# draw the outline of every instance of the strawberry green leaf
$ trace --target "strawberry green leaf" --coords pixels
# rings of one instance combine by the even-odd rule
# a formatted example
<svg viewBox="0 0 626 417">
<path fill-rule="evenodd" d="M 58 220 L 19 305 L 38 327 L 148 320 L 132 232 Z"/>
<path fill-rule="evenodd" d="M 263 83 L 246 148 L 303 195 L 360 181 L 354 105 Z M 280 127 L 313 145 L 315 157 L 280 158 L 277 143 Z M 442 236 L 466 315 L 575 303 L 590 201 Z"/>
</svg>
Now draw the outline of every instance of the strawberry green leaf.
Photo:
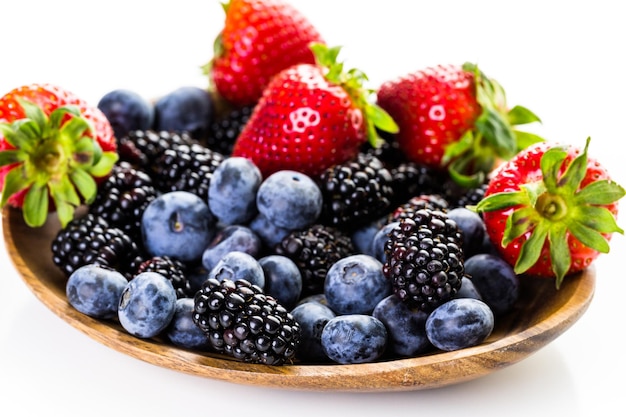
<svg viewBox="0 0 626 417">
<path fill-rule="evenodd" d="M 518 129 L 513 129 L 513 133 L 515 137 L 515 140 L 517 144 L 517 153 L 536 143 L 542 142 L 545 140 L 538 135 L 529 132 L 517 130 Z"/>
<path fill-rule="evenodd" d="M 476 121 L 475 125 L 484 138 L 493 148 L 500 157 L 508 160 L 516 154 L 517 150 L 517 145 L 515 142 L 515 137 L 511 129 L 501 115 L 501 114 L 494 109 L 483 106 L 483 112 Z"/>
<path fill-rule="evenodd" d="M 550 258 L 553 271 L 556 277 L 556 288 L 559 288 L 565 275 L 567 274 L 571 264 L 571 255 L 567 237 L 567 228 L 563 225 L 558 225 L 551 228 L 548 236 L 550 249 Z"/>
<path fill-rule="evenodd" d="M 577 205 L 587 204 L 594 205 L 606 205 L 617 201 L 626 195 L 626 192 L 624 188 L 615 182 L 607 180 L 602 180 L 591 183 L 575 194 L 574 199 L 574 203 Z"/>
<path fill-rule="evenodd" d="M 624 231 L 618 226 L 614 216 L 609 210 L 604 207 L 601 207 L 589 205 L 584 205 L 576 208 L 577 212 L 575 215 L 575 219 L 580 219 L 581 224 L 598 232 L 603 233 L 614 233 L 612 232 L 624 233 Z"/>
<path fill-rule="evenodd" d="M 521 246 L 519 258 L 517 260 L 514 269 L 517 274 L 521 274 L 525 272 L 534 265 L 535 265 L 540 256 L 544 243 L 548 235 L 549 230 L 545 222 L 539 222 L 535 227 L 532 234 L 529 237 Z"/>
<path fill-rule="evenodd" d="M 452 143 L 446 147 L 442 160 L 442 165 L 448 165 L 450 162 L 464 154 L 469 153 L 474 143 L 474 135 L 472 130 L 467 130 L 461 137 L 458 141 Z"/>
<path fill-rule="evenodd" d="M 0 151 L 0 166 L 10 165 L 15 163 L 22 162 L 25 158 L 24 152 L 17 150 L 11 149 L 9 150 Z"/>
<path fill-rule="evenodd" d="M 70 174 L 70 178 L 87 204 L 92 203 L 96 196 L 97 192 L 97 185 L 93 177 L 82 169 L 74 169 Z"/>
<path fill-rule="evenodd" d="M 509 208 L 518 205 L 529 205 L 529 200 L 528 195 L 523 192 L 515 191 L 513 192 L 504 192 L 492 194 L 481 200 L 476 207 L 477 212 L 485 211 L 484 212 L 499 210 Z"/>
<path fill-rule="evenodd" d="M 586 174 L 587 168 L 587 151 L 590 139 L 588 138 L 583 152 L 572 161 L 559 181 L 560 190 L 568 195 L 572 195 L 579 189 L 580 185 Z"/>
<path fill-rule="evenodd" d="M 534 113 L 525 107 L 516 105 L 507 113 L 508 120 L 511 125 L 516 125 L 527 124 L 535 122 L 541 122 L 540 118 Z"/>
<path fill-rule="evenodd" d="M 399 131 L 399 127 L 390 115 L 383 109 L 377 105 L 371 104 L 366 107 L 366 116 L 369 121 L 377 128 L 383 131 L 390 133 L 396 133 Z"/>
<path fill-rule="evenodd" d="M 566 151 L 560 147 L 553 147 L 545 152 L 540 161 L 540 167 L 542 174 L 545 187 L 552 192 L 556 191 L 559 178 L 559 174 L 563 163 L 567 155 Z"/>
<path fill-rule="evenodd" d="M 501 244 L 504 248 L 512 241 L 533 229 L 539 221 L 537 214 L 531 207 L 523 207 L 514 211 L 507 219 L 506 225 Z"/>
<path fill-rule="evenodd" d="M 40 227 L 45 223 L 49 210 L 49 196 L 46 184 L 35 184 L 26 192 L 23 208 L 23 216 L 26 224 L 32 227 Z"/>
<path fill-rule="evenodd" d="M 4 207 L 11 196 L 21 191 L 26 189 L 33 184 L 34 180 L 23 175 L 23 168 L 20 164 L 10 170 L 7 174 L 4 179 L 4 185 L 2 191 L 2 197 L 0 201 L 0 207 Z"/>
<path fill-rule="evenodd" d="M 109 174 L 117 161 L 119 157 L 116 152 L 103 152 L 97 163 L 89 168 L 87 172 L 96 177 L 103 177 Z"/>
<path fill-rule="evenodd" d="M 47 117 L 41 108 L 35 104 L 22 98 L 18 97 L 17 100 L 22 107 L 24 111 L 26 118 L 32 121 L 32 128 L 37 131 L 37 136 L 41 136 L 43 132 L 42 133 L 42 128 L 47 125 Z"/>
</svg>

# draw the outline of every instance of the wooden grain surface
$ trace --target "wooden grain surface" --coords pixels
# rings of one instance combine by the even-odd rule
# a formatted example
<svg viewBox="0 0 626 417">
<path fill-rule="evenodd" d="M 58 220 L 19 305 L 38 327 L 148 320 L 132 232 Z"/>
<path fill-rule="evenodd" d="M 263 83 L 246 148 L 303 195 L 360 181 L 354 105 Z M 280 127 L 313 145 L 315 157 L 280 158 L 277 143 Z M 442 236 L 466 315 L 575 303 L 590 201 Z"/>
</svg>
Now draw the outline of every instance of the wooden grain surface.
<svg viewBox="0 0 626 417">
<path fill-rule="evenodd" d="M 193 375 L 235 383 L 289 389 L 327 391 L 404 391 L 436 388 L 475 379 L 518 362 L 545 346 L 573 325 L 584 313 L 592 300 L 595 287 L 595 274 L 593 268 L 566 279 L 560 290 L 556 290 L 552 280 L 524 278 L 521 298 L 515 311 L 498 320 L 491 336 L 482 345 L 453 352 L 435 352 L 421 357 L 352 365 L 320 364 L 299 364 L 272 366 L 240 363 L 218 355 L 181 349 L 162 339 L 140 339 L 126 333 L 116 321 L 95 320 L 74 310 L 67 302 L 65 294 L 65 277 L 51 261 L 50 243 L 60 227 L 52 216 L 43 228 L 31 229 L 25 225 L 18 210 L 7 208 L 2 212 L 3 233 L 8 254 L 25 283 L 38 299 L 54 313 L 77 329 L 104 345 L 135 358 L 158 366 Z"/>
</svg>

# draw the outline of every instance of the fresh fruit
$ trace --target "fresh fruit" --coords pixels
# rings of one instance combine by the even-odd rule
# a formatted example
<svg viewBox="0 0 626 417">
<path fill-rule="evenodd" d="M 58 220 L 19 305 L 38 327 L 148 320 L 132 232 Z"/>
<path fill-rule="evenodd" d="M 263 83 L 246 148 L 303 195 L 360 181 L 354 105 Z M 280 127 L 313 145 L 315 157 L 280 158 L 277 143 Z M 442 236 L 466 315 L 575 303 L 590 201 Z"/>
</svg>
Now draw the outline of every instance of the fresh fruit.
<svg viewBox="0 0 626 417">
<path fill-rule="evenodd" d="M 156 272 L 142 272 L 129 281 L 120 296 L 118 308 L 118 316 L 119 322 L 128 333 L 140 338 L 149 338 L 157 336 L 168 327 L 175 314 L 177 297 L 175 289 L 167 278 Z"/>
<path fill-rule="evenodd" d="M 385 246 L 386 261 L 383 265 L 383 272 L 387 278 L 391 280 L 395 294 L 412 308 L 428 312 L 452 298 L 461 286 L 461 280 L 464 275 L 463 256 L 461 245 L 462 235 L 457 225 L 444 212 L 430 209 L 423 209 L 416 212 L 413 217 L 400 220 L 399 226 L 391 231 Z"/>
<path fill-rule="evenodd" d="M 254 107 L 253 105 L 249 105 L 228 110 L 225 114 L 218 115 L 209 126 L 209 132 L 205 141 L 206 146 L 226 156 L 230 156 L 236 140 L 243 129 L 249 118 Z"/>
<path fill-rule="evenodd" d="M 159 98 L 154 105 L 154 118 L 153 129 L 157 131 L 164 131 L 180 133 L 186 132 L 194 139 L 200 141 L 206 140 L 209 132 L 209 128 L 215 116 L 215 107 L 212 95 L 205 89 L 193 86 L 184 86 L 176 89 Z"/>
<path fill-rule="evenodd" d="M 257 213 L 256 198 L 257 192 L 263 180 L 261 173 L 254 163 L 248 159 L 237 157 L 226 157 L 214 171 L 208 190 L 208 203 L 211 210 L 222 224 L 245 224 L 253 219 Z"/>
<path fill-rule="evenodd" d="M 495 323 L 494 315 L 489 306 L 482 301 L 472 298 L 460 298 L 450 300 L 436 308 L 427 318 L 425 326 L 427 337 L 434 346 L 444 351 L 452 351 L 474 346 L 483 342 L 492 333 Z"/>
<path fill-rule="evenodd" d="M 263 270 L 257 259 L 253 256 L 247 253 L 239 251 L 231 251 L 224 255 L 209 272 L 207 277 L 219 281 L 227 280 L 236 281 L 243 280 L 263 290 L 265 285 L 265 275 Z"/>
<path fill-rule="evenodd" d="M 62 225 L 66 225 L 73 218 L 76 207 L 85 202 L 91 203 L 96 195 L 98 181 L 107 176 L 118 158 L 116 141 L 110 124 L 103 113 L 72 93 L 54 85 L 46 84 L 31 84 L 14 89 L 0 98 L 0 188 L 2 192 L 0 206 L 11 205 L 22 209 L 25 222 L 32 227 L 43 226 L 49 212 L 55 211 Z"/>
<path fill-rule="evenodd" d="M 152 128 L 154 121 L 154 105 L 135 91 L 124 89 L 115 89 L 107 93 L 101 97 L 97 104 L 97 108 L 104 114 L 109 121 L 113 130 L 117 140 L 127 135 L 130 131 L 137 130 L 146 130 Z"/>
<path fill-rule="evenodd" d="M 140 274 L 144 272 L 155 272 L 161 274 L 171 282 L 176 292 L 177 298 L 193 297 L 193 293 L 187 274 L 187 265 L 177 259 L 166 256 L 154 256 L 140 263 L 136 274 Z"/>
<path fill-rule="evenodd" d="M 300 340 L 301 332 L 300 325 L 286 309 L 272 297 L 267 295 L 258 287 L 246 281 L 234 281 L 227 279 L 219 281 L 210 277 L 195 295 L 193 319 L 197 326 L 207 335 L 213 351 L 226 354 L 238 361 L 271 365 L 280 365 L 291 362 L 295 357 Z"/>
<path fill-rule="evenodd" d="M 281 0 L 231 0 L 224 3 L 225 19 L 224 26 L 214 42 L 214 56 L 206 67 L 211 83 L 218 94 L 234 106 L 245 106 L 255 104 L 262 94 L 263 90 L 274 75 L 286 68 L 299 63 L 314 63 L 314 57 L 308 45 L 313 42 L 323 42 L 322 37 L 308 19 L 291 5 Z"/>
<path fill-rule="evenodd" d="M 379 302 L 375 307 L 371 315 L 381 321 L 386 327 L 388 334 L 388 345 L 387 349 L 392 353 L 401 357 L 414 357 L 434 349 L 426 334 L 425 324 L 429 314 L 419 310 L 412 309 L 395 294 L 391 294 Z"/>
<path fill-rule="evenodd" d="M 321 342 L 324 353 L 333 361 L 340 364 L 353 364 L 374 362 L 383 355 L 387 346 L 388 333 L 383 323 L 375 317 L 365 314 L 350 314 L 346 315 L 339 315 L 329 320 L 322 331 Z"/>
<path fill-rule="evenodd" d="M 465 272 L 480 295 L 480 299 L 486 303 L 491 309 L 495 316 L 499 316 L 512 311 L 520 296 L 520 282 L 511 265 L 500 257 L 492 254 L 477 254 L 468 258 L 464 264 L 465 268 Z"/>
<path fill-rule="evenodd" d="M 462 234 L 462 247 L 465 260 L 473 255 L 482 252 L 483 248 L 482 243 L 486 234 L 485 226 L 481 216 L 471 209 L 463 207 L 457 207 L 447 211 L 447 216 L 455 222 L 459 228 Z"/>
<path fill-rule="evenodd" d="M 314 224 L 322 213 L 323 197 L 318 185 L 311 177 L 300 172 L 288 170 L 280 170 L 267 177 L 259 186 L 256 196 L 256 204 L 258 211 L 262 214 L 272 223 L 279 227 L 289 230 L 300 230 Z"/>
<path fill-rule="evenodd" d="M 264 290 L 266 294 L 273 296 L 282 305 L 286 308 L 293 308 L 300 299 L 302 290 L 302 276 L 300 271 L 294 261 L 285 256 L 277 255 L 267 255 L 260 258 L 258 261 L 264 271 L 265 281 Z"/>
<path fill-rule="evenodd" d="M 322 331 L 330 319 L 337 316 L 328 306 L 318 302 L 311 301 L 307 301 L 296 306 L 291 312 L 295 320 L 300 324 L 301 330 L 301 341 L 297 351 L 296 355 L 301 361 L 316 362 L 328 362 L 329 359 L 324 352 L 322 347 L 321 340 Z"/>
<path fill-rule="evenodd" d="M 201 351 L 208 351 L 210 348 L 210 344 L 206 334 L 193 322 L 194 298 L 178 298 L 176 302 L 175 313 L 170 323 L 163 333 L 174 345 L 184 348 Z"/>
<path fill-rule="evenodd" d="M 120 161 L 127 162 L 136 168 L 146 172 L 152 176 L 155 171 L 155 167 L 165 151 L 177 145 L 186 145 L 191 146 L 199 143 L 187 133 L 180 133 L 164 131 L 142 130 L 132 130 L 125 136 L 118 139 Z"/>
<path fill-rule="evenodd" d="M 362 254 L 355 254 L 341 259 L 334 263 L 329 269 L 324 284 L 324 293 L 329 307 L 338 314 L 371 314 L 378 302 L 392 293 L 391 282 L 382 274 L 382 263 L 373 257 Z"/>
<path fill-rule="evenodd" d="M 106 319 L 111 319 L 117 316 L 118 303 L 121 295 L 127 285 L 128 281 L 121 273 L 113 269 L 97 265 L 92 264 L 80 267 L 73 272 L 69 277 L 66 283 L 66 294 L 69 304 L 74 308 L 82 313 L 95 318 Z"/>
<path fill-rule="evenodd" d="M 209 271 L 228 253 L 234 251 L 244 252 L 255 257 L 259 256 L 262 251 L 262 242 L 255 232 L 248 227 L 237 224 L 229 225 L 219 229 L 204 250 L 202 256 L 202 265 Z"/>
<path fill-rule="evenodd" d="M 526 149 L 498 169 L 491 179 L 484 198 L 475 209 L 482 213 L 488 234 L 504 259 L 515 267 L 515 273 L 555 278 L 555 285 L 559 288 L 565 276 L 587 268 L 600 254 L 609 252 L 609 242 L 613 232 L 624 233 L 617 224 L 618 202 L 625 194 L 625 190 L 612 180 L 605 167 L 588 155 L 589 138 L 583 149 L 575 146 L 562 146 L 547 142 L 538 143 Z"/>
<path fill-rule="evenodd" d="M 143 241 L 143 246 L 151 256 L 167 256 L 185 263 L 197 262 L 201 260 L 203 252 L 210 242 L 216 232 L 216 220 L 205 201 L 194 194 L 184 191 L 174 191 L 158 195 L 146 208 L 141 219 L 141 226 Z"/>
<path fill-rule="evenodd" d="M 319 177 L 318 181 L 323 197 L 323 205 L 320 221 L 335 227 L 354 229 L 378 218 L 387 212 L 393 199 L 392 176 L 379 159 L 372 155 L 360 152 L 355 159 L 335 165 L 323 171 Z"/>
<path fill-rule="evenodd" d="M 134 240 L 120 229 L 110 226 L 106 220 L 91 213 L 87 213 L 70 221 L 66 226 L 58 231 L 51 244 L 52 258 L 54 264 L 68 277 L 77 269 L 84 265 L 93 264 L 114 269 L 123 274 L 127 279 L 131 279 L 135 274 L 139 266 L 144 259 L 144 255 Z"/>
<path fill-rule="evenodd" d="M 341 48 L 329 48 L 321 44 L 311 46 L 317 60 L 315 64 L 299 64 L 283 70 L 270 81 L 233 148 L 233 156 L 243 156 L 253 160 L 265 177 L 279 170 L 293 170 L 315 177 L 329 167 L 355 158 L 363 144 L 369 140 L 374 144 L 378 141 L 377 128 L 387 131 L 396 131 L 397 127 L 388 114 L 370 100 L 371 91 L 364 88 L 366 76 L 356 69 L 344 70 L 343 63 L 336 61 Z"/>
<path fill-rule="evenodd" d="M 519 106 L 509 109 L 503 89 L 496 81 L 487 77 L 473 64 L 467 63 L 462 66 L 454 65 L 439 65 L 416 71 L 383 83 L 377 91 L 377 103 L 390 114 L 399 126 L 399 132 L 396 136 L 399 146 L 409 160 L 438 169 L 447 168 L 457 183 L 469 186 L 479 184 L 494 168 L 498 160 L 508 160 L 520 150 L 541 139 L 533 134 L 517 130 L 516 125 L 540 121 L 538 117 L 526 108 Z"/>
</svg>

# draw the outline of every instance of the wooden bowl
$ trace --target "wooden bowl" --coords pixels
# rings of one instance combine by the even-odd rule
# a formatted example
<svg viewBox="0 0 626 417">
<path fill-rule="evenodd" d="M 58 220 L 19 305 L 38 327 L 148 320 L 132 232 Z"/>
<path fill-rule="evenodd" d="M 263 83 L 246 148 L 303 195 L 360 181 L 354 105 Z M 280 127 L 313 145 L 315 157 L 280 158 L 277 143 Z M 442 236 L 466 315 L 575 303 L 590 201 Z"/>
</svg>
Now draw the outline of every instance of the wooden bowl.
<svg viewBox="0 0 626 417">
<path fill-rule="evenodd" d="M 31 291 L 54 313 L 82 332 L 110 348 L 155 365 L 198 376 L 235 383 L 289 389 L 328 391 L 404 391 L 436 388 L 475 379 L 520 361 L 542 348 L 572 326 L 586 311 L 593 297 L 595 285 L 595 274 L 592 268 L 566 279 L 559 291 L 555 289 L 553 280 L 523 278 L 522 297 L 515 311 L 499 319 L 491 336 L 483 343 L 474 347 L 452 352 L 436 352 L 416 358 L 390 360 L 376 363 L 349 365 L 327 364 L 322 365 L 302 364 L 271 366 L 241 363 L 221 356 L 178 348 L 161 339 L 139 339 L 129 334 L 115 321 L 100 321 L 79 313 L 68 304 L 65 293 L 65 277 L 52 262 L 50 244 L 60 226 L 52 216 L 42 228 L 32 229 L 25 225 L 20 211 L 7 208 L 2 211 L 3 232 L 7 250 L 14 265 Z"/>
</svg>

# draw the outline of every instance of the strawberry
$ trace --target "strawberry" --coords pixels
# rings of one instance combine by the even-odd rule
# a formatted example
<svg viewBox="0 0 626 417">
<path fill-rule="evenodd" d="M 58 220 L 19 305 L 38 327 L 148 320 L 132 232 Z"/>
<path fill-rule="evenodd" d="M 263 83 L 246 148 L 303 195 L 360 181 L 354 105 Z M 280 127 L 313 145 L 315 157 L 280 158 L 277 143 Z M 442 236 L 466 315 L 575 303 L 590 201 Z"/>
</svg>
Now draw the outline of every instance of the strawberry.
<svg viewBox="0 0 626 417">
<path fill-rule="evenodd" d="M 50 212 L 55 210 L 63 227 L 73 218 L 75 208 L 83 202 L 91 202 L 95 197 L 98 182 L 109 173 L 117 159 L 117 146 L 111 125 L 102 112 L 66 90 L 50 84 L 34 84 L 16 88 L 0 98 L 0 187 L 2 191 L 1 206 L 11 205 L 22 209 L 25 222 L 32 227 L 42 226 Z"/>
<path fill-rule="evenodd" d="M 355 68 L 344 72 L 342 63 L 336 61 L 340 48 L 330 48 L 322 44 L 316 44 L 311 47 L 317 58 L 317 64 L 298 64 L 284 70 L 275 76 L 267 87 L 235 143 L 232 155 L 250 158 L 258 167 L 265 177 L 279 170 L 294 170 L 315 177 L 327 168 L 355 157 L 361 145 L 368 141 L 374 145 L 378 143 L 377 128 L 383 131 L 397 132 L 397 126 L 387 113 L 368 100 L 372 92 L 364 88 L 366 76 Z"/>
<path fill-rule="evenodd" d="M 611 235 L 615 232 L 624 233 L 616 222 L 618 211 L 618 200 L 624 196 L 625 190 L 611 179 L 607 171 L 598 161 L 588 157 L 589 138 L 584 149 L 572 146 L 560 146 L 546 142 L 533 144 L 497 169 L 490 180 L 483 200 L 476 206 L 476 210 L 482 213 L 490 239 L 499 250 L 505 260 L 514 266 L 516 273 L 547 277 L 555 277 L 557 289 L 566 275 L 580 271 L 588 266 L 601 253 L 608 253 Z"/>
<path fill-rule="evenodd" d="M 437 169 L 447 169 L 458 183 L 467 187 L 479 185 L 494 168 L 498 160 L 508 160 L 523 148 L 542 139 L 536 135 L 514 129 L 516 125 L 541 121 L 536 115 L 520 105 L 508 110 L 504 90 L 495 80 L 487 78 L 474 64 L 467 63 L 462 66 L 454 65 L 442 65 L 430 67 L 384 82 L 377 91 L 377 103 L 389 113 L 399 126 L 399 132 L 396 137 L 399 146 L 409 160 Z"/>
<path fill-rule="evenodd" d="M 302 14 L 291 5 L 280 0 L 231 0 L 223 5 L 226 13 L 224 26 L 214 44 L 215 48 L 213 60 L 205 67 L 215 91 L 224 99 L 234 106 L 246 106 L 255 104 L 260 97 L 264 88 L 272 77 L 283 69 L 298 63 L 314 63 L 315 59 L 309 47 L 312 42 L 324 42 L 317 30 Z"/>
</svg>

